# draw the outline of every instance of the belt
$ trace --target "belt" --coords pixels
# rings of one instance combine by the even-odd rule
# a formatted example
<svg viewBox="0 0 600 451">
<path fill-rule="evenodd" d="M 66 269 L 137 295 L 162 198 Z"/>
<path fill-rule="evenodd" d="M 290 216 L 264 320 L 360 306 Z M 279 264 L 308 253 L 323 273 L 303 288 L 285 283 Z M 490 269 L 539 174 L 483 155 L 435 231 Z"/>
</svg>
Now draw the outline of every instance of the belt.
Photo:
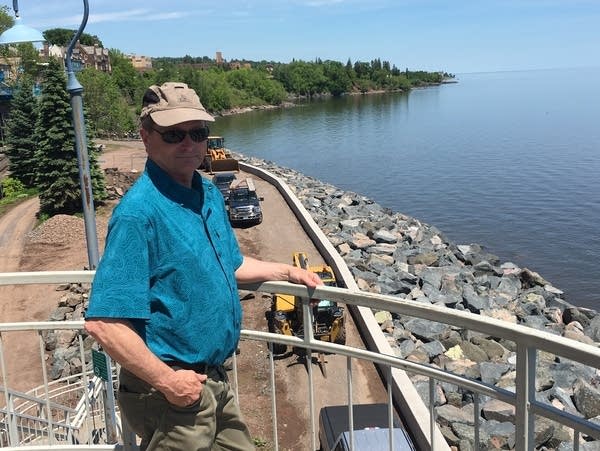
<svg viewBox="0 0 600 451">
<path fill-rule="evenodd" d="M 204 363 L 199 363 L 191 364 L 184 362 L 174 361 L 164 362 L 164 363 L 175 370 L 179 370 L 182 369 L 187 370 L 191 370 L 197 373 L 201 374 L 205 374 L 214 379 L 222 380 L 226 378 L 226 371 L 223 365 L 211 365 Z M 215 378 L 214 376 L 218 376 Z"/>
</svg>

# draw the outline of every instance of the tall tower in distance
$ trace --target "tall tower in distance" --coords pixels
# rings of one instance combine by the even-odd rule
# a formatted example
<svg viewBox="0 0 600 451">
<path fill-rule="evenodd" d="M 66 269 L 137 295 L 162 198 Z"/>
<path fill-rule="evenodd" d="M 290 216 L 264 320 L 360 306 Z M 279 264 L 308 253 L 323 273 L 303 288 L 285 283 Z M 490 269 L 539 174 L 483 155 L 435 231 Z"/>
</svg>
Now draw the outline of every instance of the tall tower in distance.
<svg viewBox="0 0 600 451">
<path fill-rule="evenodd" d="M 216 63 L 217 65 L 221 65 L 223 62 L 222 53 L 221 51 L 217 51 L 216 54 Z"/>
</svg>

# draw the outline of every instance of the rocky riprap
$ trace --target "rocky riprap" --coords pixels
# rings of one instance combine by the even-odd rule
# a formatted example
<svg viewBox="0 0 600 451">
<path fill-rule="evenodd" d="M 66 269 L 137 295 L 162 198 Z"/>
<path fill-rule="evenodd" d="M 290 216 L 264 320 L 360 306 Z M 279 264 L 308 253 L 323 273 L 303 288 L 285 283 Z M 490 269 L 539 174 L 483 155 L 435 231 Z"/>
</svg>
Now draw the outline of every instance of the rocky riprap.
<svg viewBox="0 0 600 451">
<path fill-rule="evenodd" d="M 416 302 L 441 305 L 527 326 L 593 345 L 600 343 L 600 315 L 594 310 L 573 306 L 564 299 L 563 292 L 535 272 L 508 262 L 504 263 L 477 244 L 459 245 L 449 242 L 439 230 L 418 220 L 384 208 L 366 197 L 341 189 L 257 158 L 247 158 L 238 154 L 240 160 L 272 172 L 287 183 L 346 262 L 361 290 L 395 296 Z M 434 322 L 375 310 L 375 316 L 397 355 L 408 360 L 433 366 L 514 391 L 516 369 L 515 346 L 512 342 Z M 600 371 L 544 352 L 538 354 L 536 381 L 537 398 L 567 412 L 600 422 Z M 454 385 L 438 382 L 435 391 L 435 403 L 438 422 L 448 443 L 456 449 L 472 450 L 474 441 L 473 394 Z M 482 396 L 480 400 L 480 449 L 513 449 L 515 442 L 515 411 L 511 406 Z M 79 351 L 73 333 L 48 333 L 47 348 L 54 353 L 50 363 L 52 377 L 57 378 L 80 371 Z M 536 426 L 536 449 L 573 450 L 572 431 L 537 417 Z M 61 287 L 67 291 L 53 315 L 52 320 L 80 319 L 87 299 L 86 287 L 75 284 Z M 412 380 L 425 402 L 429 402 L 428 379 L 412 375 Z M 581 450 L 600 450 L 600 441 L 588 441 L 579 445 Z M 128 186 L 120 186 L 116 193 L 125 192 Z M 85 338 L 84 346 L 91 346 L 91 339 Z"/>
<path fill-rule="evenodd" d="M 561 291 L 537 273 L 509 262 L 501 263 L 498 258 L 477 244 L 459 245 L 452 243 L 436 228 L 381 206 L 369 199 L 259 159 L 239 156 L 241 160 L 271 172 L 287 183 L 346 262 L 361 290 L 395 296 L 416 302 L 441 305 L 527 326 L 593 345 L 600 343 L 600 317 L 595 310 L 576 307 L 565 300 Z M 408 360 L 430 365 L 510 390 L 514 390 L 516 370 L 516 344 L 480 333 L 422 319 L 375 311 L 375 316 L 397 355 Z M 539 352 L 536 379 L 537 398 L 567 412 L 600 422 L 600 371 L 560 357 Z M 450 384 L 438 383 L 435 392 L 435 403 L 438 422 L 448 443 L 460 450 L 473 450 L 474 436 L 473 394 Z M 515 442 L 515 412 L 511 405 L 480 396 L 480 449 L 513 449 Z M 572 449 L 572 432 L 554 423 L 538 418 L 536 422 L 536 444 L 539 449 Z M 429 403 L 429 380 L 419 376 L 411 377 L 424 402 Z M 581 443 L 580 449 L 600 451 L 600 441 Z"/>
</svg>

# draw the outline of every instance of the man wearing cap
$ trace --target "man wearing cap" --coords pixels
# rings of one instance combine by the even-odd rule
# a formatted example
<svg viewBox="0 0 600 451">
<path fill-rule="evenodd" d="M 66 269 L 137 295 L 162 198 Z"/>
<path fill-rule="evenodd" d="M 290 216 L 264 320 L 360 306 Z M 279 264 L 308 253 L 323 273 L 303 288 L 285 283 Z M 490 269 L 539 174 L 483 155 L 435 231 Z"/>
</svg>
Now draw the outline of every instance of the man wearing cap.
<svg viewBox="0 0 600 451">
<path fill-rule="evenodd" d="M 222 363 L 237 349 L 242 317 L 237 284 L 274 280 L 303 284 L 312 288 L 322 283 L 316 274 L 283 263 L 265 262 L 242 255 L 228 220 L 220 190 L 196 172 L 207 151 L 208 125 L 214 119 L 204 108 L 195 92 L 185 84 L 172 82 L 148 88 L 143 98 L 140 132 L 148 157 L 144 172 L 116 207 L 110 220 L 104 253 L 97 269 L 86 317 L 86 329 L 121 367 L 118 399 L 123 415 L 131 427 L 141 438 L 141 450 L 248 450 L 254 448 L 249 432 L 242 419 Z"/>
</svg>

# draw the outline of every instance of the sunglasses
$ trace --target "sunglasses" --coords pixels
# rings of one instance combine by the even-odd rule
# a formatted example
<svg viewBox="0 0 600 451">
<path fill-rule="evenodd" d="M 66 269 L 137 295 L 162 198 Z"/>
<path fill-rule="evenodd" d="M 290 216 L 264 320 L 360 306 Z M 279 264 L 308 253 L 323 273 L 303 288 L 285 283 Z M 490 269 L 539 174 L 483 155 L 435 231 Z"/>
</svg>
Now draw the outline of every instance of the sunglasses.
<svg viewBox="0 0 600 451">
<path fill-rule="evenodd" d="M 208 126 L 203 127 L 195 128 L 188 131 L 184 130 L 177 129 L 173 129 L 162 132 L 153 128 L 152 130 L 159 134 L 164 142 L 170 144 L 174 144 L 181 143 L 189 133 L 190 139 L 194 142 L 199 143 L 207 140 L 210 132 Z"/>
</svg>

